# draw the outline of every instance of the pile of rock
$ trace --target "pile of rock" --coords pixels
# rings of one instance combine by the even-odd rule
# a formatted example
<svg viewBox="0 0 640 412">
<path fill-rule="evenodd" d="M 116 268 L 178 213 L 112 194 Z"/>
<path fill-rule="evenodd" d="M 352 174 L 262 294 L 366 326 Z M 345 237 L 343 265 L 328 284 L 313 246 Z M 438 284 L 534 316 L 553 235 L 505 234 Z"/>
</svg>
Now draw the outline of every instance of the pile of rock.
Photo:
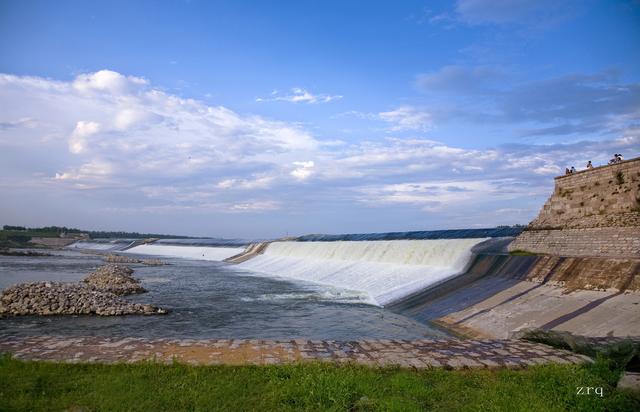
<svg viewBox="0 0 640 412">
<path fill-rule="evenodd" d="M 118 265 L 106 265 L 100 267 L 86 277 L 83 281 L 89 287 L 94 290 L 113 293 L 117 295 L 124 295 L 147 292 L 140 284 L 140 281 L 132 276 L 133 270 L 129 267 Z"/>
<path fill-rule="evenodd" d="M 105 261 L 108 263 L 140 263 L 151 266 L 155 266 L 166 265 L 167 263 L 161 260 L 157 259 L 139 259 L 127 256 L 118 255 L 110 254 L 105 257 Z"/>
<path fill-rule="evenodd" d="M 4 290 L 0 296 L 0 315 L 69 315 L 92 314 L 103 316 L 110 316 L 132 314 L 166 314 L 166 311 L 152 305 L 128 302 L 112 293 L 95 290 L 82 283 L 65 283 L 37 282 L 17 285 Z"/>
<path fill-rule="evenodd" d="M 20 284 L 4 290 L 0 295 L 0 315 L 67 315 L 94 314 L 102 316 L 111 316 L 131 314 L 164 314 L 168 312 L 153 305 L 128 302 L 118 296 L 146 292 L 144 288 L 140 285 L 140 281 L 132 276 L 133 270 L 129 267 L 118 265 L 105 265 L 90 273 L 82 282 L 74 283 L 62 283 L 44 282 Z"/>
<path fill-rule="evenodd" d="M 105 261 L 108 263 L 141 263 L 141 259 L 134 258 L 127 256 L 118 255 L 112 254 L 108 254 L 110 255 L 105 256 Z"/>
</svg>

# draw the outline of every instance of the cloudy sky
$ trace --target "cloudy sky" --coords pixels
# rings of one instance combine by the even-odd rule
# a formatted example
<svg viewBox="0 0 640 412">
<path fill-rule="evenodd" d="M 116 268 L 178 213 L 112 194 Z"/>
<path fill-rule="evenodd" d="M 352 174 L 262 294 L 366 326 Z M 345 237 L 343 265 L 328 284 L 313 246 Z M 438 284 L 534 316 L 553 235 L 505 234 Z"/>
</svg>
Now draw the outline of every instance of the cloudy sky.
<svg viewBox="0 0 640 412">
<path fill-rule="evenodd" d="M 580 170 L 588 160 L 601 165 L 618 151 L 628 158 L 640 155 L 640 3 L 636 0 L 550 0 L 366 1 L 55 1 L 0 1 L 0 224 L 62 225 L 93 229 L 148 231 L 191 235 L 253 238 L 312 233 L 374 232 L 480 227 L 530 222 L 551 192 L 554 177 L 573 164 Z"/>
</svg>

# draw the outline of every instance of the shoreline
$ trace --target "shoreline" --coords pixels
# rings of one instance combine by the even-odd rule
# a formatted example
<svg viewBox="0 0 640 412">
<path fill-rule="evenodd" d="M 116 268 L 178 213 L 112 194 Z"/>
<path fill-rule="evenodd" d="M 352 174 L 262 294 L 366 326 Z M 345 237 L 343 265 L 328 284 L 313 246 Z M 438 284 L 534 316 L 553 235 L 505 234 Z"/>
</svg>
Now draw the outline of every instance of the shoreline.
<svg viewBox="0 0 640 412">
<path fill-rule="evenodd" d="M 397 340 L 385 339 L 350 341 L 293 339 L 287 340 L 239 339 L 172 339 L 112 338 L 81 336 L 42 336 L 20 337 L 0 334 L 0 353 L 11 353 L 14 358 L 25 360 L 41 360 L 80 363 L 101 363 L 136 362 L 153 360 L 162 363 L 180 362 L 203 365 L 266 365 L 318 361 L 338 363 L 352 363 L 370 366 L 393 366 L 422 369 L 439 368 L 452 369 L 483 368 L 524 368 L 529 366 L 555 363 L 580 364 L 592 362 L 591 358 L 565 350 L 553 348 L 547 345 L 516 340 L 473 340 L 443 339 Z"/>
</svg>

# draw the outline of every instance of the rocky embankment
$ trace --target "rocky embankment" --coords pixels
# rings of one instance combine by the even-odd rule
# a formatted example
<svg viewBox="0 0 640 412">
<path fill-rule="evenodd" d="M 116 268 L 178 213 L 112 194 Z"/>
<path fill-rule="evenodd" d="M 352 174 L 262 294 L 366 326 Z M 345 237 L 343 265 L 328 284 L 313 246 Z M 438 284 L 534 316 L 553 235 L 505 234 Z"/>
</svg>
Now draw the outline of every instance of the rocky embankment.
<svg viewBox="0 0 640 412">
<path fill-rule="evenodd" d="M 132 314 L 164 314 L 168 312 L 153 305 L 133 303 L 119 297 L 123 295 L 146 292 L 137 279 L 132 276 L 133 270 L 127 267 L 115 265 L 108 265 L 99 268 L 81 282 L 68 283 L 43 282 L 19 284 L 3 290 L 0 296 L 0 316 L 15 315 L 70 315 L 93 314 L 103 316 L 112 316 Z"/>
<path fill-rule="evenodd" d="M 167 263 L 159 259 L 139 259 L 127 256 L 118 255 L 110 254 L 105 257 L 105 261 L 108 263 L 141 263 L 150 266 L 157 266 L 166 265 Z"/>
<path fill-rule="evenodd" d="M 140 285 L 140 281 L 132 276 L 134 270 L 128 267 L 119 265 L 105 265 L 90 273 L 83 281 L 87 285 L 92 289 L 97 291 L 108 292 L 118 295 L 124 295 L 142 293 L 147 291 Z"/>
</svg>

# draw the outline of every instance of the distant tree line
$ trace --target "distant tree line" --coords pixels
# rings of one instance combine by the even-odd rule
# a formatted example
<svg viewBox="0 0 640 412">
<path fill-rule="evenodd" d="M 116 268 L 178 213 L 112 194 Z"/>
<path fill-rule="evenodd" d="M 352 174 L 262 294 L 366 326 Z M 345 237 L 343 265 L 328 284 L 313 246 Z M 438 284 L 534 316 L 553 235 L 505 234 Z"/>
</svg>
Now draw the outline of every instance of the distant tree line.
<svg viewBox="0 0 640 412">
<path fill-rule="evenodd" d="M 23 226 L 3 225 L 3 231 L 19 232 L 23 232 L 22 236 L 52 236 L 57 237 L 64 233 L 67 234 L 79 234 L 83 233 L 88 235 L 92 238 L 130 238 L 134 239 L 143 238 L 170 238 L 187 239 L 192 238 L 187 236 L 176 236 L 164 234 L 145 233 L 118 231 L 86 231 L 75 228 L 71 228 L 64 226 L 49 226 L 33 228 L 28 228 Z"/>
<path fill-rule="evenodd" d="M 143 238 L 161 238 L 184 239 L 189 239 L 194 237 L 184 236 L 179 236 L 163 234 L 145 233 L 132 232 L 116 231 L 86 231 L 85 233 L 89 234 L 90 237 L 94 239 L 99 238 L 130 238 L 134 239 Z"/>
<path fill-rule="evenodd" d="M 3 225 L 3 230 L 10 231 L 38 232 L 39 233 L 52 233 L 56 234 L 67 233 L 86 233 L 78 229 L 74 228 L 52 226 L 48 226 L 36 228 L 29 228 L 22 226 Z"/>
<path fill-rule="evenodd" d="M 14 231 L 23 231 L 27 230 L 27 228 L 22 226 L 16 226 L 4 225 L 3 228 L 3 230 Z"/>
</svg>

